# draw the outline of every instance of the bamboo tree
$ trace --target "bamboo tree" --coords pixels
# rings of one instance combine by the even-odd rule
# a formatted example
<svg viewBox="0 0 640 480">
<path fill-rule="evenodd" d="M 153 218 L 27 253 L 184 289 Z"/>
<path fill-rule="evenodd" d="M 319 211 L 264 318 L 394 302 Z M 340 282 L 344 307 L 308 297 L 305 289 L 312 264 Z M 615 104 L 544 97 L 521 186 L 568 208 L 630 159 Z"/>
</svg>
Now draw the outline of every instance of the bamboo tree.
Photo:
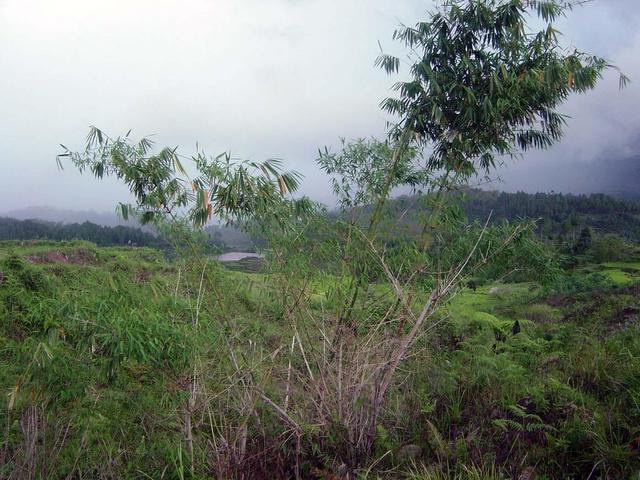
<svg viewBox="0 0 640 480">
<path fill-rule="evenodd" d="M 209 279 L 206 267 L 210 261 L 197 246 L 200 229 L 213 219 L 239 223 L 254 221 L 269 228 L 288 229 L 292 220 L 313 211 L 314 205 L 306 198 L 294 199 L 289 196 L 298 188 L 301 175 L 296 172 L 283 172 L 279 160 L 268 160 L 263 162 L 235 161 L 227 153 L 209 158 L 200 153 L 189 159 L 178 154 L 177 148 L 165 148 L 156 154 L 152 153 L 153 144 L 146 137 L 134 143 L 127 135 L 113 139 L 96 127 L 91 127 L 84 151 L 76 152 L 62 146 L 64 150 L 58 157 L 58 164 L 62 168 L 62 159 L 69 158 L 75 167 L 82 172 L 88 169 L 96 177 L 114 176 L 127 184 L 136 204 L 120 203 L 117 211 L 126 219 L 132 213 L 143 224 L 152 223 L 158 231 L 166 233 L 174 248 L 199 271 L 196 302 L 192 314 L 193 336 L 199 335 L 199 321 L 205 279 Z M 238 442 L 238 461 L 242 461 L 246 451 L 247 420 L 254 411 L 258 393 L 253 384 L 251 371 L 244 371 L 236 359 L 231 343 L 227 341 L 229 356 L 242 385 L 240 414 L 245 419 L 239 429 Z M 191 354 L 188 397 L 183 409 L 184 436 L 192 477 L 194 473 L 194 439 L 192 421 L 198 391 L 199 361 L 198 351 Z M 208 285 L 221 312 L 224 327 L 234 336 L 238 333 L 218 287 L 208 280 Z M 190 161 L 189 167 L 198 174 L 192 178 L 182 163 L 185 159 Z M 245 365 L 249 364 L 241 350 L 240 354 Z"/>
<path fill-rule="evenodd" d="M 554 22 L 583 2 L 562 0 L 442 0 L 427 21 L 398 29 L 393 36 L 408 49 L 409 80 L 396 83 L 393 88 L 399 96 L 385 99 L 380 105 L 395 121 L 388 136 L 394 143 L 386 179 L 375 200 L 373 212 L 365 232 L 368 241 L 375 238 L 385 204 L 408 149 L 414 148 L 425 152 L 427 178 L 435 178 L 452 174 L 462 181 L 481 175 L 488 176 L 505 157 L 519 156 L 531 149 L 546 149 L 561 139 L 568 118 L 557 110 L 569 96 L 593 90 L 606 69 L 617 69 L 604 58 L 586 53 L 563 43 Z M 375 62 L 389 74 L 399 74 L 402 59 L 382 53 Z M 348 322 L 362 282 L 358 274 L 352 285 L 350 298 L 342 319 Z M 620 72 L 620 88 L 624 87 L 629 79 Z M 542 22 L 542 29 L 533 27 Z"/>
</svg>

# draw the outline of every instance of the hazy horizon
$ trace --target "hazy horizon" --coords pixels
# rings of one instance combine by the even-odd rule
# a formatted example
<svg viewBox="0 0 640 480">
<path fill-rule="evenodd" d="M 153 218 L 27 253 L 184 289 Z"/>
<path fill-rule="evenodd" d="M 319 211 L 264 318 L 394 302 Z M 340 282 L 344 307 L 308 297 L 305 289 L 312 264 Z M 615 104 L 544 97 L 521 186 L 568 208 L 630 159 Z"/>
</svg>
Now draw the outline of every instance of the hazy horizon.
<svg viewBox="0 0 640 480">
<path fill-rule="evenodd" d="M 71 166 L 59 172 L 54 161 L 61 143 L 80 150 L 90 125 L 95 125 L 116 136 L 132 129 L 134 137 L 152 134 L 158 146 L 179 145 L 183 154 L 194 153 L 196 142 L 211 155 L 230 150 L 235 156 L 257 160 L 276 157 L 305 175 L 301 192 L 331 205 L 330 186 L 314 163 L 319 146 L 337 147 L 340 137 L 352 138 L 383 135 L 386 117 L 377 106 L 395 80 L 372 66 L 381 44 L 385 51 L 403 52 L 390 38 L 398 23 L 411 24 L 425 17 L 433 2 L 412 0 L 385 1 L 247 0 L 243 2 L 194 0 L 189 2 L 140 0 L 132 2 L 61 0 L 57 2 L 3 0 L 0 7 L 0 90 L 4 114 L 0 120 L 2 180 L 0 184 L 0 213 L 36 205 L 81 211 L 112 212 L 116 202 L 128 199 L 126 188 L 111 181 L 97 181 L 74 172 Z M 625 158 L 632 168 L 638 163 L 640 82 L 640 4 L 635 0 L 599 0 L 579 8 L 559 26 L 568 42 L 609 59 L 631 77 L 631 85 L 619 92 L 617 74 L 610 71 L 595 92 L 570 98 L 560 111 L 571 116 L 564 141 L 548 151 L 530 153 L 521 161 L 497 172 L 505 180 L 490 187 L 498 190 L 589 192 L 618 181 L 612 160 Z M 624 171 L 621 179 L 633 187 L 635 178 Z"/>
</svg>

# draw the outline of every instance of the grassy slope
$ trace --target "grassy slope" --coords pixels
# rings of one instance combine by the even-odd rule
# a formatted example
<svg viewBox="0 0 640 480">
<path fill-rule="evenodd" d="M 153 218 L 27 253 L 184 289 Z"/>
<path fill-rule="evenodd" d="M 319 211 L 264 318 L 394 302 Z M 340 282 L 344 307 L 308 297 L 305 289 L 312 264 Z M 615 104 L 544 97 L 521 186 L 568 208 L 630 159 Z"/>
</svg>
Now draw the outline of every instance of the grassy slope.
<svg viewBox="0 0 640 480">
<path fill-rule="evenodd" d="M 515 477 L 523 471 L 516 466 L 526 463 L 536 465 L 536 473 L 546 473 L 552 479 L 560 472 L 570 477 L 585 478 L 598 465 L 607 465 L 602 471 L 618 479 L 639 467 L 628 446 L 640 429 L 640 364 L 638 360 L 640 345 L 638 338 L 640 288 L 630 286 L 630 278 L 619 274 L 627 265 L 606 266 L 606 272 L 619 284 L 605 293 L 594 291 L 569 295 L 548 297 L 534 284 L 488 286 L 459 296 L 448 309 L 451 320 L 439 333 L 441 343 L 449 351 L 436 359 L 436 377 L 447 379 L 433 397 L 434 423 L 439 434 L 451 445 L 442 455 L 472 465 L 486 464 L 487 455 L 494 463 L 503 464 L 501 471 Z M 516 321 L 520 331 L 514 334 Z"/>
<path fill-rule="evenodd" d="M 552 478 L 559 472 L 582 479 L 595 467 L 600 474 L 627 475 L 639 467 L 628 447 L 640 430 L 640 341 L 638 337 L 638 290 L 628 286 L 633 279 L 629 272 L 638 264 L 604 264 L 601 269 L 621 285 L 608 292 L 547 296 L 534 284 L 507 284 L 464 291 L 443 313 L 449 320 L 428 337 L 406 365 L 402 384 L 391 393 L 394 398 L 380 428 L 379 453 L 392 452 L 379 467 L 403 463 L 402 446 L 410 443 L 420 446 L 419 462 L 460 470 L 461 465 L 483 467 L 517 477 L 527 464 Z M 198 340 L 189 337 L 187 328 L 193 309 L 182 289 L 176 289 L 176 269 L 152 249 L 98 248 L 86 243 L 53 244 L 12 242 L 0 245 L 0 387 L 4 392 L 0 406 L 0 424 L 7 426 L 0 448 L 0 479 L 25 465 L 29 420 L 40 425 L 33 444 L 40 461 L 33 470 L 53 479 L 74 470 L 86 478 L 179 477 L 183 471 L 183 435 L 179 416 L 185 400 L 185 354 Z M 262 311 L 259 302 L 266 302 L 264 275 L 238 272 L 221 273 L 229 295 L 237 295 L 236 315 L 246 317 L 247 335 L 282 342 L 288 331 Z M 209 325 L 203 331 L 211 364 L 215 363 L 217 327 Z M 330 280 L 314 286 L 313 300 L 321 303 Z M 420 478 L 438 478 L 429 465 L 415 474 Z M 521 331 L 513 334 L 516 320 Z"/>
<path fill-rule="evenodd" d="M 125 476 L 135 476 L 137 471 L 153 471 L 173 462 L 179 435 L 176 411 L 183 400 L 178 377 L 182 351 L 188 342 L 180 328 L 173 325 L 188 317 L 188 305 L 170 295 L 173 274 L 160 253 L 149 249 L 99 248 L 83 243 L 62 245 L 17 242 L 3 245 L 0 255 L 4 280 L 0 288 L 0 382 L 4 395 L 0 415 L 8 431 L 0 477 L 21 465 L 24 423 L 30 418 L 42 428 L 47 424 L 47 438 L 40 438 L 35 448 L 49 457 L 43 476 L 63 478 L 73 465 L 88 478 L 98 478 L 100 472 L 117 472 Z M 47 259 L 46 251 L 56 254 Z M 58 448 L 46 447 L 57 442 Z"/>
</svg>

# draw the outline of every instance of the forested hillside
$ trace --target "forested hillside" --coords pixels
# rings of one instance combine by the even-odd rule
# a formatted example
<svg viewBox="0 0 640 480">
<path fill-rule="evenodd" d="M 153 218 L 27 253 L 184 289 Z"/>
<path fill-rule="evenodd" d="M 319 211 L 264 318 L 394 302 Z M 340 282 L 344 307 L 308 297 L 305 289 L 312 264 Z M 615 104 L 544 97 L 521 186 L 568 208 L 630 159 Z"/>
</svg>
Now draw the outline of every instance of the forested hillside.
<svg viewBox="0 0 640 480">
<path fill-rule="evenodd" d="M 583 227 L 589 227 L 602 234 L 613 233 L 629 239 L 640 239 L 640 204 L 632 201 L 619 200 L 604 194 L 578 195 L 558 193 L 511 193 L 473 189 L 465 189 L 462 196 L 461 207 L 469 221 L 485 221 L 491 212 L 492 221 L 532 219 L 538 221 L 538 232 L 547 237 L 567 236 L 575 239 Z M 108 227 L 88 222 L 70 224 L 37 220 L 20 220 L 0 217 L 0 240 L 20 239 L 85 240 L 101 245 L 124 245 L 131 244 L 161 248 L 166 248 L 166 243 L 148 231 L 138 228 L 123 226 Z M 205 228 L 213 244 L 226 249 L 248 251 L 265 244 L 264 238 L 246 233 L 231 226 L 212 225 Z M 386 213 L 391 219 L 401 214 L 404 231 L 418 231 L 420 216 L 429 209 L 416 196 L 401 196 L 387 202 Z M 337 213 L 329 213 L 329 217 L 335 217 Z M 364 212 L 368 211 L 371 207 L 364 207 Z"/>
<path fill-rule="evenodd" d="M 121 226 L 110 227 L 98 225 L 90 222 L 66 224 L 48 222 L 40 220 L 20 220 L 0 217 L 0 240 L 31 240 L 35 239 L 58 240 L 86 240 L 101 246 L 124 245 L 146 246 L 157 248 L 167 248 L 167 243 L 157 236 L 137 228 Z"/>
<path fill-rule="evenodd" d="M 619 200 L 604 194 L 577 195 L 558 193 L 512 193 L 474 189 L 464 189 L 462 193 L 460 205 L 468 220 L 485 222 L 490 215 L 493 222 L 529 219 L 538 221 L 538 229 L 547 236 L 568 235 L 575 236 L 583 227 L 590 227 L 603 234 L 611 233 L 634 239 L 640 239 L 640 204 L 632 201 Z M 429 208 L 418 197 L 403 196 L 388 201 L 386 209 L 389 216 L 394 217 L 398 214 L 403 214 L 403 223 L 417 222 L 420 217 L 419 213 Z"/>
<path fill-rule="evenodd" d="M 137 228 L 118 225 L 113 227 L 100 225 L 89 222 L 67 224 L 50 222 L 39 220 L 20 220 L 0 217 L 0 240 L 53 240 L 58 241 L 81 240 L 88 241 L 100 246 L 117 246 L 122 245 L 150 247 L 163 250 L 167 250 L 171 248 L 164 235 Z M 211 235 L 204 237 L 210 251 L 220 251 L 226 248 L 225 244 L 220 235 Z M 234 239 L 238 237 L 246 239 L 245 243 L 250 241 L 247 236 L 236 230 L 220 228 L 215 232 L 221 231 L 225 232 L 229 231 L 228 238 Z"/>
<path fill-rule="evenodd" d="M 541 226 L 547 228 L 556 233 L 567 232 L 578 225 L 589 226 L 605 233 L 614 233 L 630 236 L 638 236 L 640 232 L 640 204 L 619 200 L 604 194 L 577 195 L 557 193 L 543 193 L 529 194 L 522 192 L 515 193 L 475 190 L 468 190 L 462 206 L 469 218 L 482 220 L 492 212 L 496 220 L 515 220 L 525 218 L 541 220 Z"/>
</svg>

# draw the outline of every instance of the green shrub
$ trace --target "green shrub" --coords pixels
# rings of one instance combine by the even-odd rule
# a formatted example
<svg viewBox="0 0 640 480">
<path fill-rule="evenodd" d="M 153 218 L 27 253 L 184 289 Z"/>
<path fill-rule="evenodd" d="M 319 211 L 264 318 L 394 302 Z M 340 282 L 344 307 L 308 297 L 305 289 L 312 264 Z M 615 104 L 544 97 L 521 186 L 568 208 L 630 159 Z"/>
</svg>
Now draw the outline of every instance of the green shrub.
<svg viewBox="0 0 640 480">
<path fill-rule="evenodd" d="M 556 322 L 562 319 L 562 314 L 555 308 L 549 305 L 540 303 L 528 305 L 523 311 L 522 315 L 529 320 L 539 323 L 548 322 Z"/>
</svg>

